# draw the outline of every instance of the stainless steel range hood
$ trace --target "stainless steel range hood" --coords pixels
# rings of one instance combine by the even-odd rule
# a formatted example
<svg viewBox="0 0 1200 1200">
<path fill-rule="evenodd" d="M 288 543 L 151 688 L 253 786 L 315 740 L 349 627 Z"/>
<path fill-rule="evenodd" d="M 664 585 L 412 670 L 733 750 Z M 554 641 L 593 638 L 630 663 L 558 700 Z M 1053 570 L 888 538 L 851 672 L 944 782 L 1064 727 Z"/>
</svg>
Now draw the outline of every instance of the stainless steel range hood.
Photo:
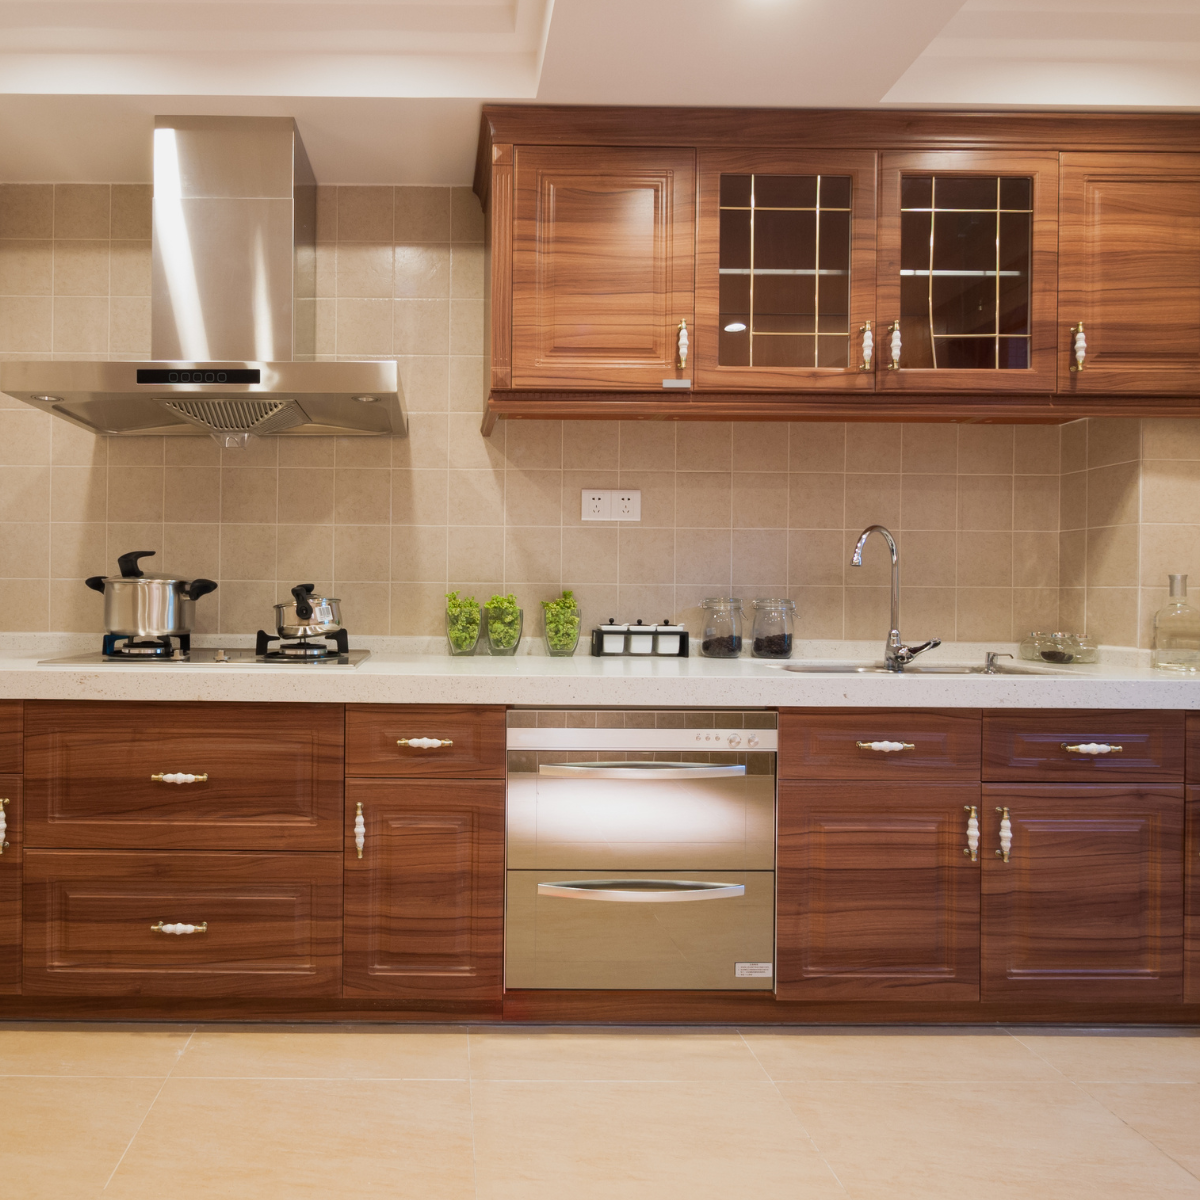
<svg viewBox="0 0 1200 1200">
<path fill-rule="evenodd" d="M 406 432 L 396 361 L 315 362 L 315 179 L 292 118 L 160 117 L 155 120 L 151 327 L 151 362 L 0 362 L 0 391 L 94 432 L 113 435 L 212 435 L 226 445 L 244 444 L 248 436 L 376 435 Z"/>
</svg>

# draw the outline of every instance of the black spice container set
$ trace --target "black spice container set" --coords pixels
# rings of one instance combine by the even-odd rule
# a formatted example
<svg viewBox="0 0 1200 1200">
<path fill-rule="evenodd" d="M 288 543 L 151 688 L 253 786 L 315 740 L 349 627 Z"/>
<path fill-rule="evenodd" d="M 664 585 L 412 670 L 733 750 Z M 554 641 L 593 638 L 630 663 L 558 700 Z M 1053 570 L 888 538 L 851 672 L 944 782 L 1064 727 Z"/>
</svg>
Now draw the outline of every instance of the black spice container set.
<svg viewBox="0 0 1200 1200">
<path fill-rule="evenodd" d="M 752 655 L 759 658 L 784 659 L 792 656 L 795 603 L 786 597 L 753 600 Z M 741 599 L 729 597 L 712 597 L 702 601 L 703 627 L 700 649 L 703 656 L 717 658 L 737 658 L 743 649 L 743 607 Z"/>
</svg>

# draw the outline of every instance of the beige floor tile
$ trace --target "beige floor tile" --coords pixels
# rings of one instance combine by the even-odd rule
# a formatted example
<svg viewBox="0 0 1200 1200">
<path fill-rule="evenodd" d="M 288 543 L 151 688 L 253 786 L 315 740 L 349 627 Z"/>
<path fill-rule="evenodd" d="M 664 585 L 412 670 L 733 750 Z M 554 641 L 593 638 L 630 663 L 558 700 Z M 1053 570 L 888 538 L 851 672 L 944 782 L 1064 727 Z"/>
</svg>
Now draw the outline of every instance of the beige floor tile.
<svg viewBox="0 0 1200 1200">
<path fill-rule="evenodd" d="M 120 1077 L 149 1076 L 164 1079 L 176 1064 L 192 1032 L 191 1025 L 138 1026 L 21 1023 L 0 1025 L 0 1076 L 42 1075 L 47 1076 L 102 1076 Z"/>
<path fill-rule="evenodd" d="M 522 1083 L 487 1081 L 473 1084 L 477 1194 L 479 1200 L 613 1200 L 659 1200 L 751 1194 L 758 1200 L 832 1200 L 845 1194 L 771 1083 Z"/>
<path fill-rule="evenodd" d="M 211 1027 L 198 1029 L 173 1075 L 178 1077 L 361 1079 L 466 1079 L 469 1071 L 466 1030 L 352 1026 L 344 1027 L 299 1026 L 261 1027 Z"/>
<path fill-rule="evenodd" d="M 98 1196 L 163 1085 L 161 1079 L 0 1078 L 0 1195 L 12 1200 L 73 1200 Z"/>
<path fill-rule="evenodd" d="M 1033 1051 L 1070 1078 L 1077 1080 L 1163 1080 L 1200 1082 L 1200 1030 L 1172 1030 L 1109 1034 L 1057 1033 L 1016 1029 L 1013 1034 Z"/>
<path fill-rule="evenodd" d="M 171 1079 L 166 1085 L 105 1192 L 105 1200 L 375 1200 L 466 1200 L 473 1197 L 469 1085 L 453 1082 Z"/>
<path fill-rule="evenodd" d="M 595 1029 L 547 1029 L 531 1030 L 499 1029 L 471 1031 L 471 1078 L 477 1080 L 516 1080 L 705 1081 L 728 1080 L 762 1081 L 768 1078 L 736 1031 Z"/>
<path fill-rule="evenodd" d="M 1061 1074 L 1006 1032 L 945 1030 L 936 1032 L 896 1031 L 875 1034 L 850 1030 L 769 1032 L 742 1030 L 748 1045 L 770 1077 L 777 1080 L 878 1081 L 911 1081 L 950 1080 L 959 1081 L 1061 1079 Z"/>
<path fill-rule="evenodd" d="M 1200 1195 L 1200 1182 L 1070 1081 L 1053 1082 L 915 1083 L 782 1083 L 778 1086 L 853 1200 L 928 1200 L 969 1196 L 973 1200 L 1193 1200 Z"/>
<path fill-rule="evenodd" d="M 1117 1116 L 1196 1176 L 1200 1177 L 1200 1083 L 1153 1082 L 1140 1083 L 1092 1083 L 1080 1085 L 1091 1095 Z"/>
</svg>

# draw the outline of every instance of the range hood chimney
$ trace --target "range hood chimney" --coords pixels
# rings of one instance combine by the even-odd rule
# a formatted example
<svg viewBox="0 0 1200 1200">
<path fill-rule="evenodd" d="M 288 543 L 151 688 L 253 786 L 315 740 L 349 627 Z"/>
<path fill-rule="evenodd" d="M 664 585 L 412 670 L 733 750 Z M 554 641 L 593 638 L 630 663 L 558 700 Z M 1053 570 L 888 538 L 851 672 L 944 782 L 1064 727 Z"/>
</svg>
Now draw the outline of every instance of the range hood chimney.
<svg viewBox="0 0 1200 1200">
<path fill-rule="evenodd" d="M 116 435 L 210 434 L 226 445 L 244 445 L 249 436 L 389 434 L 406 432 L 395 361 L 315 362 L 315 259 L 316 181 L 293 118 L 179 116 L 155 118 L 150 362 L 9 362 L 0 364 L 0 391 L 97 433 Z"/>
</svg>

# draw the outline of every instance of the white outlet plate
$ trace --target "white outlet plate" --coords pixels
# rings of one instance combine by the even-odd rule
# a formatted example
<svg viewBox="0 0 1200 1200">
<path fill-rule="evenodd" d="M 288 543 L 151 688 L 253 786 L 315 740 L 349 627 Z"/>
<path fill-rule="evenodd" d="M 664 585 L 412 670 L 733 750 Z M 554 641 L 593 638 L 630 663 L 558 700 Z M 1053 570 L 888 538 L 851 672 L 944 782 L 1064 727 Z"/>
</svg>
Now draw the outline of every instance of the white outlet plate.
<svg viewBox="0 0 1200 1200">
<path fill-rule="evenodd" d="M 638 489 L 583 489 L 581 493 L 581 520 L 586 521 L 641 521 L 641 495 Z"/>
</svg>

